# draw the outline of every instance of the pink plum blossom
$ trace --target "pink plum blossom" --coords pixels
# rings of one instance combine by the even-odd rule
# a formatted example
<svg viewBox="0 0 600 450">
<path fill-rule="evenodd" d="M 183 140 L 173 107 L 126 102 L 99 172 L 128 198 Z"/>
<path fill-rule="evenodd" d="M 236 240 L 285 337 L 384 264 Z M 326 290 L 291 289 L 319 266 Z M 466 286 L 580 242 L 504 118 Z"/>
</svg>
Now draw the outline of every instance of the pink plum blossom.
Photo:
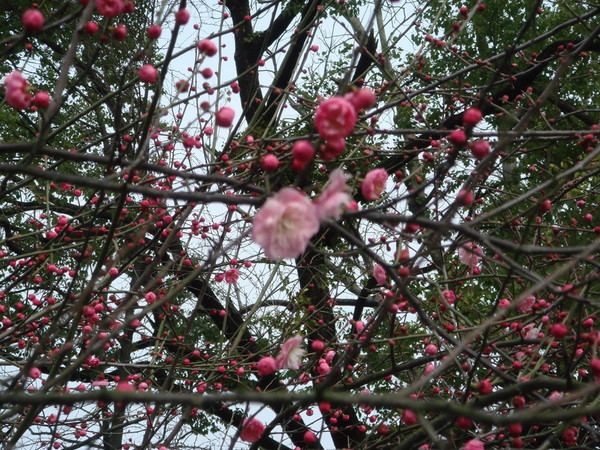
<svg viewBox="0 0 600 450">
<path fill-rule="evenodd" d="M 26 109 L 30 104 L 32 100 L 32 97 L 28 91 L 29 84 L 23 76 L 21 72 L 15 70 L 8 75 L 4 80 L 4 83 L 6 91 L 6 101 L 8 105 L 18 110 Z"/>
<path fill-rule="evenodd" d="M 197 46 L 199 51 L 210 57 L 214 56 L 218 51 L 216 44 L 210 40 L 208 39 L 203 39 L 198 42 Z"/>
<path fill-rule="evenodd" d="M 340 217 L 342 205 L 346 204 L 350 199 L 347 189 L 346 182 L 347 177 L 341 169 L 335 169 L 330 175 L 328 183 L 320 196 L 315 199 L 313 203 L 315 205 L 317 217 L 320 221 L 327 219 L 332 219 L 336 220 Z"/>
<path fill-rule="evenodd" d="M 385 285 L 386 281 L 387 281 L 387 275 L 385 270 L 381 265 L 377 264 L 373 267 L 373 276 L 379 286 Z"/>
<path fill-rule="evenodd" d="M 456 298 L 456 294 L 451 290 L 445 290 L 441 292 L 443 293 L 441 294 L 445 297 L 444 298 L 448 304 L 452 304 L 455 302 Z"/>
<path fill-rule="evenodd" d="M 476 439 L 468 441 L 463 447 L 462 450 L 484 450 L 484 443 L 479 440 Z"/>
<path fill-rule="evenodd" d="M 536 300 L 536 299 L 533 295 L 529 295 L 524 299 L 520 301 L 517 305 L 517 309 L 522 313 L 527 313 L 531 311 Z"/>
<path fill-rule="evenodd" d="M 361 186 L 361 190 L 363 195 L 365 199 L 370 200 L 375 200 L 380 197 L 381 194 L 385 188 L 388 176 L 387 170 L 381 168 L 371 170 L 367 173 L 363 182 Z"/>
<path fill-rule="evenodd" d="M 189 11 L 184 8 L 182 8 L 175 12 L 175 19 L 177 24 L 179 25 L 183 25 L 187 24 L 190 18 L 190 15 Z"/>
<path fill-rule="evenodd" d="M 304 167 L 314 159 L 315 153 L 315 149 L 313 145 L 308 141 L 304 140 L 299 140 L 293 145 L 292 150 L 292 154 L 293 158 L 292 167 L 293 169 L 298 171 L 304 169 Z"/>
<path fill-rule="evenodd" d="M 301 360 L 307 352 L 301 346 L 303 338 L 301 335 L 297 334 L 297 335 L 287 340 L 283 345 L 279 354 L 276 359 L 276 364 L 279 369 L 291 369 L 295 370 L 299 369 Z"/>
<path fill-rule="evenodd" d="M 124 6 L 122 0 L 96 0 L 96 8 L 100 14 L 106 17 L 110 18 L 115 17 L 120 14 L 124 11 Z"/>
<path fill-rule="evenodd" d="M 238 269 L 234 268 L 233 268 L 226 270 L 224 277 L 226 283 L 232 284 L 236 283 L 239 278 L 239 273 Z"/>
<path fill-rule="evenodd" d="M 338 138 L 334 139 L 330 139 L 323 143 L 319 147 L 320 158 L 326 161 L 330 161 L 338 157 L 342 154 L 345 149 L 346 142 L 344 138 Z"/>
<path fill-rule="evenodd" d="M 339 96 L 335 96 L 326 100 L 319 105 L 314 116 L 314 123 L 318 133 L 323 139 L 328 140 L 332 139 L 335 140 L 349 136 L 354 131 L 354 127 L 358 119 L 354 106 L 350 102 L 344 98 Z"/>
<path fill-rule="evenodd" d="M 292 188 L 285 187 L 268 200 L 255 216 L 252 231 L 252 238 L 254 242 L 262 246 L 268 258 L 273 259 L 295 258 L 305 251 L 312 237 L 319 229 L 319 222 L 315 206 L 304 194 Z"/>
<path fill-rule="evenodd" d="M 231 127 L 233 123 L 235 116 L 235 112 L 232 108 L 228 107 L 222 107 L 215 115 L 215 122 L 217 126 L 227 128 Z"/>
<path fill-rule="evenodd" d="M 138 73 L 139 80 L 145 83 L 153 83 L 157 81 L 158 77 L 158 72 L 156 68 L 151 64 L 145 64 L 139 68 Z"/>
<path fill-rule="evenodd" d="M 522 328 L 521 333 L 524 339 L 533 339 L 537 338 L 540 330 L 532 324 L 527 324 L 529 325 L 526 325 Z"/>
<path fill-rule="evenodd" d="M 325 356 L 325 361 L 330 364 L 331 364 L 333 360 L 336 355 L 336 352 L 333 350 L 329 350 Z"/>
<path fill-rule="evenodd" d="M 260 359 L 257 365 L 258 373 L 259 376 L 266 376 L 272 374 L 276 370 L 277 366 L 276 360 L 269 356 Z"/>
<path fill-rule="evenodd" d="M 370 89 L 366 88 L 362 88 L 347 94 L 346 93 L 345 97 L 354 107 L 357 112 L 368 109 L 375 104 L 376 98 L 375 93 Z"/>
<path fill-rule="evenodd" d="M 249 420 L 245 419 L 242 426 L 243 426 L 242 430 L 240 434 L 240 438 L 244 441 L 252 443 L 259 441 L 262 435 L 266 428 L 262 422 L 254 418 Z"/>
<path fill-rule="evenodd" d="M 465 242 L 462 246 L 458 251 L 459 259 L 462 263 L 470 267 L 470 268 L 474 268 L 478 266 L 482 255 L 483 255 L 483 251 L 478 245 L 471 242 Z"/>
<path fill-rule="evenodd" d="M 26 10 L 21 17 L 21 22 L 25 29 L 29 31 L 37 32 L 42 31 L 45 21 L 43 14 L 37 9 L 32 8 Z"/>
</svg>

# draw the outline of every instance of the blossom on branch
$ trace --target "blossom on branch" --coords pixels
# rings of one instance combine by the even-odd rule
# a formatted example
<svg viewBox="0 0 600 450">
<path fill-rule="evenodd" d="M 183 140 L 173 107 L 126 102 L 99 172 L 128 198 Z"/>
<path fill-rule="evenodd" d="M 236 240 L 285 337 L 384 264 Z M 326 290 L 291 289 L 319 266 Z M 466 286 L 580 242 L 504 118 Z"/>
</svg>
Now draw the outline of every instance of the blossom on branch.
<svg viewBox="0 0 600 450">
<path fill-rule="evenodd" d="M 341 207 L 350 201 L 350 197 L 347 191 L 347 187 L 346 183 L 347 177 L 341 169 L 336 169 L 331 173 L 328 183 L 320 196 L 316 198 L 313 202 L 316 208 L 316 212 L 317 216 L 320 221 L 330 218 L 336 220 L 340 218 L 341 212 Z"/>
<path fill-rule="evenodd" d="M 244 441 L 252 443 L 259 441 L 262 435 L 266 428 L 262 422 L 254 418 L 249 420 L 245 419 L 242 426 L 243 426 L 242 430 L 240 434 L 240 438 Z"/>
<path fill-rule="evenodd" d="M 385 285 L 385 284 L 387 280 L 387 274 L 385 270 L 381 265 L 377 264 L 373 267 L 373 276 L 379 286 Z"/>
<path fill-rule="evenodd" d="M 18 110 L 26 109 L 30 104 L 32 100 L 32 96 L 28 91 L 29 84 L 23 76 L 20 71 L 15 70 L 8 75 L 4 80 L 4 83 L 6 91 L 6 101 L 8 105 Z"/>
<path fill-rule="evenodd" d="M 305 355 L 307 351 L 300 347 L 303 339 L 301 335 L 297 334 L 297 335 L 289 339 L 284 343 L 280 352 L 276 359 L 276 364 L 278 369 L 291 369 L 296 370 L 300 368 L 300 361 Z"/>
<path fill-rule="evenodd" d="M 278 259 L 293 258 L 303 253 L 307 247 L 312 237 L 320 228 L 315 206 L 304 194 L 292 188 L 286 187 L 269 199 L 257 213 L 253 223 L 252 234 L 252 240 L 262 246 L 267 257 L 271 259 Z"/>
<path fill-rule="evenodd" d="M 267 257 L 271 259 L 279 259 L 294 258 L 304 253 L 312 237 L 318 232 L 320 222 L 329 219 L 338 220 L 341 214 L 341 207 L 350 201 L 350 197 L 347 191 L 346 181 L 347 177 L 341 169 L 332 171 L 327 185 L 319 197 L 312 201 L 304 194 L 290 187 L 284 188 L 269 199 L 258 212 L 255 218 L 252 233 L 252 240 L 262 246 Z"/>
<path fill-rule="evenodd" d="M 364 197 L 368 200 L 374 200 L 378 199 L 385 188 L 388 176 L 388 174 L 386 170 L 382 168 L 378 168 L 370 171 L 366 174 L 365 178 L 361 186 L 361 190 Z"/>
<path fill-rule="evenodd" d="M 460 247 L 458 251 L 459 259 L 462 263 L 468 266 L 472 269 L 478 266 L 483 255 L 483 251 L 478 245 L 471 242 L 467 242 Z"/>
<path fill-rule="evenodd" d="M 322 138 L 326 140 L 336 140 L 347 137 L 354 131 L 354 127 L 358 119 L 355 108 L 349 101 L 342 97 L 335 96 L 326 100 L 318 106 L 314 119 L 314 124 L 317 131 Z"/>
</svg>

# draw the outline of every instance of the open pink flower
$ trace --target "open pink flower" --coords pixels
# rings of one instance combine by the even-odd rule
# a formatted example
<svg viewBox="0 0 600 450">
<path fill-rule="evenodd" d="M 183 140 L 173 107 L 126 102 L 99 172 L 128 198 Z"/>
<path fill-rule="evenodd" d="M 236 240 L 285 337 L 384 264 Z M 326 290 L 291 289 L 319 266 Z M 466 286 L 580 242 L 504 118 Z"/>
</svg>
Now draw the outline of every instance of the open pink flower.
<svg viewBox="0 0 600 450">
<path fill-rule="evenodd" d="M 388 176 L 387 170 L 380 168 L 371 170 L 367 173 L 363 182 L 361 186 L 361 190 L 364 197 L 368 200 L 374 200 L 380 197 L 381 194 L 385 188 Z"/>
<path fill-rule="evenodd" d="M 377 264 L 373 267 L 373 276 L 379 286 L 385 285 L 386 281 L 387 281 L 387 275 L 385 270 L 381 265 Z"/>
<path fill-rule="evenodd" d="M 320 196 L 315 199 L 313 203 L 316 209 L 317 218 L 321 221 L 327 219 L 339 219 L 341 212 L 341 207 L 350 201 L 350 197 L 347 191 L 346 181 L 347 177 L 341 169 L 335 169 L 330 175 L 328 183 Z"/>
<path fill-rule="evenodd" d="M 536 300 L 536 299 L 533 295 L 529 295 L 518 303 L 517 305 L 517 309 L 522 313 L 527 313 L 531 311 Z"/>
<path fill-rule="evenodd" d="M 237 282 L 239 278 L 239 273 L 238 269 L 234 268 L 233 268 L 226 270 L 224 277 L 226 283 L 233 284 Z"/>
<path fill-rule="evenodd" d="M 483 254 L 483 251 L 478 245 L 471 242 L 466 242 L 458 251 L 459 258 L 462 263 L 470 267 L 470 268 L 474 268 L 478 266 L 480 261 Z"/>
<path fill-rule="evenodd" d="M 336 140 L 347 137 L 354 131 L 354 127 L 358 119 L 354 106 L 349 101 L 342 97 L 338 96 L 334 96 L 326 100 L 319 105 L 314 116 L 314 123 L 318 133 L 324 140 Z"/>
<path fill-rule="evenodd" d="M 32 96 L 26 89 L 30 86 L 20 71 L 16 70 L 12 72 L 4 79 L 4 83 L 6 91 L 6 101 L 8 105 L 18 110 L 26 109 L 30 104 L 32 100 Z"/>
<path fill-rule="evenodd" d="M 262 422 L 255 418 L 249 420 L 245 419 L 242 426 L 243 426 L 242 430 L 240 434 L 240 438 L 244 441 L 252 443 L 259 441 L 262 435 L 266 428 Z"/>
<path fill-rule="evenodd" d="M 301 335 L 297 334 L 297 335 L 289 339 L 284 343 L 280 352 L 276 359 L 277 368 L 282 369 L 290 369 L 297 370 L 300 366 L 300 361 L 307 351 L 300 347 L 303 339 Z"/>
<path fill-rule="evenodd" d="M 262 246 L 268 258 L 273 259 L 295 258 L 305 251 L 311 239 L 319 229 L 319 220 L 317 216 L 316 209 L 312 202 L 302 193 L 292 188 L 285 187 L 268 200 L 258 212 L 255 217 L 252 232 L 252 240 Z"/>
</svg>

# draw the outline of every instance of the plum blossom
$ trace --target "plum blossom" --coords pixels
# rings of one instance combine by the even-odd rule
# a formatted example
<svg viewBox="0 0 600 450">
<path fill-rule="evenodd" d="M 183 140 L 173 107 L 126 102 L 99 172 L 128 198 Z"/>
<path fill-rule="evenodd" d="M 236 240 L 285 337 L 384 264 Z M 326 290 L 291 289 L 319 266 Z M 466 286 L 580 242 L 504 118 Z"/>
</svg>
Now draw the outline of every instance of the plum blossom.
<svg viewBox="0 0 600 450">
<path fill-rule="evenodd" d="M 272 374 L 276 370 L 277 366 L 275 359 L 269 356 L 260 359 L 257 365 L 258 375 L 261 376 L 266 376 Z"/>
<path fill-rule="evenodd" d="M 242 426 L 243 426 L 242 430 L 240 434 L 240 438 L 244 441 L 252 443 L 259 441 L 262 435 L 266 428 L 262 422 L 254 418 L 249 420 L 245 419 Z"/>
<path fill-rule="evenodd" d="M 29 84 L 28 83 L 20 71 L 15 70 L 8 75 L 4 80 L 4 83 L 6 91 L 6 101 L 8 105 L 18 110 L 26 109 L 30 104 L 32 100 L 32 96 L 28 91 Z"/>
<path fill-rule="evenodd" d="M 548 397 L 548 401 L 554 402 L 560 400 L 564 395 L 564 393 L 557 391 L 552 391 Z"/>
<path fill-rule="evenodd" d="M 303 338 L 299 333 L 297 335 L 289 339 L 284 343 L 280 352 L 276 359 L 277 368 L 282 369 L 290 369 L 297 370 L 300 366 L 300 361 L 307 352 L 301 346 Z"/>
<path fill-rule="evenodd" d="M 341 212 L 341 206 L 349 202 L 350 198 L 347 190 L 346 181 L 347 177 L 341 169 L 336 169 L 330 174 L 329 181 L 325 188 L 319 197 L 316 198 L 313 203 L 316 209 L 317 218 L 321 221 L 331 218 L 335 220 L 339 219 Z"/>
<path fill-rule="evenodd" d="M 96 0 L 96 8 L 100 14 L 108 18 L 116 17 L 124 11 L 124 5 L 122 0 Z"/>
<path fill-rule="evenodd" d="M 373 267 L 373 276 L 375 279 L 378 285 L 381 286 L 385 284 L 387 280 L 387 275 L 385 270 L 381 265 L 377 264 Z"/>
<path fill-rule="evenodd" d="M 368 109 L 375 104 L 376 98 L 375 93 L 370 89 L 366 88 L 362 88 L 355 91 L 349 93 L 344 96 L 354 107 L 357 112 Z"/>
<path fill-rule="evenodd" d="M 342 170 L 337 169 L 332 172 L 327 185 L 321 194 L 312 202 L 302 193 L 289 187 L 284 188 L 269 199 L 257 213 L 252 231 L 252 240 L 264 248 L 265 254 L 269 259 L 276 259 L 295 258 L 305 251 L 311 239 L 318 231 L 320 222 L 331 219 L 335 220 L 339 219 L 342 206 L 350 201 L 346 183 L 347 177 Z"/>
<path fill-rule="evenodd" d="M 228 107 L 224 107 L 215 113 L 215 124 L 220 127 L 227 128 L 231 127 L 233 123 L 235 116 L 235 112 L 232 108 Z"/>
<path fill-rule="evenodd" d="M 25 29 L 29 31 L 37 32 L 42 31 L 45 21 L 43 14 L 38 10 L 34 8 L 25 10 L 21 17 L 21 22 Z"/>
<path fill-rule="evenodd" d="M 381 194 L 385 188 L 388 176 L 388 174 L 386 170 L 382 168 L 378 168 L 370 171 L 367 173 L 363 182 L 361 185 L 361 190 L 363 195 L 365 199 L 370 200 L 375 200 L 380 197 Z"/>
<path fill-rule="evenodd" d="M 532 324 L 527 324 L 522 328 L 521 333 L 524 339 L 533 339 L 537 338 L 540 331 L 539 328 L 536 327 Z"/>
<path fill-rule="evenodd" d="M 218 51 L 216 44 L 214 44 L 211 40 L 207 39 L 202 39 L 202 40 L 198 42 L 197 46 L 199 51 L 210 57 L 214 56 Z"/>
<path fill-rule="evenodd" d="M 462 450 L 484 450 L 484 443 L 479 440 L 476 439 L 468 441 L 463 447 Z"/>
<path fill-rule="evenodd" d="M 252 240 L 262 246 L 267 257 L 271 259 L 278 259 L 293 258 L 303 253 L 307 247 L 310 240 L 317 232 L 319 228 L 319 220 L 317 216 L 316 208 L 310 200 L 302 193 L 292 188 L 285 187 L 268 200 L 255 216 L 252 231 Z"/>
<path fill-rule="evenodd" d="M 293 158 L 292 167 L 293 169 L 298 171 L 304 169 L 307 164 L 311 162 L 314 158 L 315 154 L 315 150 L 313 146 L 309 141 L 303 140 L 299 140 L 293 145 L 292 150 L 292 154 Z"/>
<path fill-rule="evenodd" d="M 354 131 L 354 127 L 358 119 L 354 106 L 349 101 L 342 97 L 338 96 L 334 96 L 326 100 L 319 105 L 315 113 L 314 122 L 317 131 L 322 138 L 326 140 L 336 140 L 347 137 Z"/>
<path fill-rule="evenodd" d="M 444 290 L 443 289 L 442 294 L 444 297 L 444 298 L 448 304 L 452 304 L 455 302 L 456 298 L 456 294 L 451 290 Z"/>
<path fill-rule="evenodd" d="M 468 266 L 473 269 L 479 265 L 481 258 L 483 254 L 483 251 L 478 245 L 471 242 L 465 242 L 462 246 L 458 251 L 459 258 L 462 263 Z"/>
<path fill-rule="evenodd" d="M 224 279 L 226 283 L 232 284 L 236 283 L 239 278 L 239 273 L 238 269 L 235 268 L 231 268 L 226 271 L 224 275 Z"/>
<path fill-rule="evenodd" d="M 531 311 L 536 300 L 536 299 L 533 295 L 529 295 L 529 296 L 522 300 L 517 304 L 517 309 L 522 313 L 527 313 Z"/>
</svg>

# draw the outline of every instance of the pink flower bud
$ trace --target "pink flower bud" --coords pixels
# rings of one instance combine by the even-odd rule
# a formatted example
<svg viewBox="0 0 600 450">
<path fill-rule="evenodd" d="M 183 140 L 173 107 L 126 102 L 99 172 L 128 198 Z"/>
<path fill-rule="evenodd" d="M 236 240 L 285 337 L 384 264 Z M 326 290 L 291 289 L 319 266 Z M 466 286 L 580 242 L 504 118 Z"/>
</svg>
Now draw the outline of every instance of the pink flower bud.
<svg viewBox="0 0 600 450">
<path fill-rule="evenodd" d="M 457 146 L 461 146 L 465 144 L 467 140 L 467 139 L 466 135 L 464 131 L 460 129 L 459 129 L 452 131 L 448 137 L 448 141 Z"/>
<path fill-rule="evenodd" d="M 472 143 L 471 148 L 471 152 L 473 156 L 478 159 L 483 159 L 489 154 L 490 150 L 490 146 L 488 141 L 484 140 L 479 140 Z"/>
<path fill-rule="evenodd" d="M 463 119 L 463 125 L 468 128 L 472 127 L 476 125 L 481 121 L 483 116 L 481 112 L 478 108 L 473 107 L 468 109 L 464 112 Z"/>
<path fill-rule="evenodd" d="M 45 23 L 45 19 L 42 13 L 39 10 L 31 8 L 24 11 L 21 17 L 21 22 L 23 26 L 27 31 L 34 32 L 38 32 L 42 31 Z"/>
<path fill-rule="evenodd" d="M 154 66 L 150 64 L 146 64 L 141 67 L 138 71 L 139 80 L 145 83 L 155 83 L 158 78 L 158 71 Z"/>
<path fill-rule="evenodd" d="M 175 20 L 178 25 L 183 25 L 187 24 L 190 18 L 190 14 L 188 10 L 182 8 L 175 13 Z"/>
<path fill-rule="evenodd" d="M 276 362 L 274 358 L 270 357 L 264 357 L 259 360 L 257 365 L 258 371 L 258 376 L 267 376 L 273 373 L 276 369 Z"/>
<path fill-rule="evenodd" d="M 372 90 L 367 88 L 362 88 L 345 95 L 345 98 L 352 104 L 357 112 L 368 109 L 375 104 L 376 97 Z"/>
<path fill-rule="evenodd" d="M 281 163 L 279 159 L 274 154 L 270 153 L 266 155 L 261 159 L 261 168 L 267 172 L 272 172 L 276 170 L 279 166 Z"/>
<path fill-rule="evenodd" d="M 210 57 L 216 55 L 217 51 L 218 51 L 217 47 L 211 40 L 207 39 L 202 39 L 204 40 L 199 41 L 197 45 L 199 51 Z"/>
<path fill-rule="evenodd" d="M 152 25 L 147 29 L 147 33 L 150 39 L 155 40 L 159 38 L 162 33 L 162 28 L 158 25 Z"/>
<path fill-rule="evenodd" d="M 215 124 L 221 127 L 228 128 L 232 126 L 235 116 L 235 112 L 232 108 L 228 107 L 222 107 L 215 115 Z"/>
</svg>

